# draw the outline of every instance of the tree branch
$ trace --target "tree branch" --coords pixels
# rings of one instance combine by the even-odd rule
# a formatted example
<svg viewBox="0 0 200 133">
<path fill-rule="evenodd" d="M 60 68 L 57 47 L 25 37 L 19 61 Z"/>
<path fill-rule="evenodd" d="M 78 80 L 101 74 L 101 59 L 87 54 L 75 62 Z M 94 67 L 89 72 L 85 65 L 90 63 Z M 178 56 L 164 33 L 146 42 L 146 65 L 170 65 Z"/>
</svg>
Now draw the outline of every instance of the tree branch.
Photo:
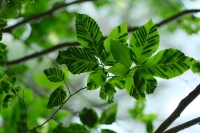
<svg viewBox="0 0 200 133">
<path fill-rule="evenodd" d="M 2 29 L 2 32 L 6 32 L 11 33 L 14 28 L 15 30 L 15 28 L 25 24 L 28 23 L 35 21 L 40 19 L 51 15 L 56 11 L 63 8 L 71 5 L 80 3 L 90 1 L 94 1 L 92 2 L 97 1 L 99 0 L 77 0 L 79 1 L 75 1 L 70 3 L 63 3 L 45 12 L 32 16 L 29 18 L 25 19 L 18 23 L 12 26 L 8 27 L 4 29 Z"/>
<path fill-rule="evenodd" d="M 159 126 L 155 132 L 156 133 L 161 133 L 165 131 L 180 115 L 187 106 L 200 94 L 200 83 L 193 91 L 188 94 L 188 96 L 187 96 L 183 99 L 181 101 L 177 107 L 171 115 Z"/>
<path fill-rule="evenodd" d="M 25 61 L 35 58 L 39 57 L 40 56 L 44 55 L 51 52 L 64 47 L 75 46 L 79 46 L 79 43 L 78 42 L 74 42 L 70 43 L 64 42 L 66 43 L 57 44 L 57 45 L 43 51 L 32 54 L 16 60 L 10 61 L 7 63 L 7 66 L 18 64 Z M 157 28 L 158 27 L 164 26 L 163 25 L 168 23 L 184 15 L 191 13 L 200 12 L 200 9 L 193 9 L 191 10 L 186 10 L 172 16 L 156 24 Z M 138 29 L 140 27 L 131 27 L 133 28 L 128 28 L 128 32 L 132 32 Z M 105 36 L 104 38 L 106 38 Z"/>
<path fill-rule="evenodd" d="M 175 133 L 184 129 L 192 126 L 196 124 L 200 123 L 200 117 L 196 118 L 192 120 L 188 121 L 184 123 L 174 127 L 164 132 L 165 133 Z"/>
</svg>

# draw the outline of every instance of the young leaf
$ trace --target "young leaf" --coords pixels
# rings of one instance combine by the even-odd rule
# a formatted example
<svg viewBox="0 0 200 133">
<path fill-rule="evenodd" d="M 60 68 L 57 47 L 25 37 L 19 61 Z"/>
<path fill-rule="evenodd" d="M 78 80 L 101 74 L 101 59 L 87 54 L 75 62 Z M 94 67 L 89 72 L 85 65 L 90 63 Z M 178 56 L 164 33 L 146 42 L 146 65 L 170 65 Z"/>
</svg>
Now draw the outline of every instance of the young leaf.
<svg viewBox="0 0 200 133">
<path fill-rule="evenodd" d="M 63 82 L 65 79 L 65 74 L 62 72 L 63 71 L 57 68 L 48 68 L 50 69 L 46 69 L 45 68 L 44 73 L 49 80 L 49 81 L 54 82 Z"/>
<path fill-rule="evenodd" d="M 109 35 L 104 42 L 104 48 L 102 52 L 102 60 L 104 64 L 104 65 L 108 66 L 112 66 L 117 63 L 114 59 L 114 58 L 111 53 L 110 50 L 111 40 L 116 40 L 124 44 L 126 44 L 126 42 L 128 38 L 128 34 L 126 22 L 125 20 L 122 24 L 113 29 Z"/>
<path fill-rule="evenodd" d="M 127 73 L 129 70 L 130 69 L 121 64 L 116 64 L 112 67 L 111 67 L 108 69 L 106 71 L 111 73 L 115 75 L 117 75 L 124 76 L 126 73 L 127 75 Z"/>
<path fill-rule="evenodd" d="M 82 123 L 90 128 L 93 128 L 97 125 L 98 121 L 98 117 L 96 111 L 92 109 L 83 108 L 83 109 L 79 116 Z"/>
<path fill-rule="evenodd" d="M 143 63 L 148 60 L 157 49 L 159 45 L 159 35 L 156 27 L 152 20 L 149 20 L 144 26 L 140 27 L 137 31 L 132 34 L 130 42 L 130 47 L 132 51 L 133 61 L 138 65 L 142 64 Z"/>
<path fill-rule="evenodd" d="M 194 73 L 199 73 L 200 71 L 200 62 L 199 61 L 195 62 L 192 66 L 192 68 L 191 68 Z"/>
<path fill-rule="evenodd" d="M 79 42 L 84 48 L 88 49 L 91 53 L 96 55 L 96 56 L 100 58 L 101 57 L 101 53 L 103 48 L 103 38 L 102 33 L 99 28 L 99 27 L 95 21 L 95 20 L 90 17 L 89 16 L 84 14 L 80 14 L 76 13 L 76 21 L 75 25 L 76 27 L 77 37 Z"/>
<path fill-rule="evenodd" d="M 108 96 L 108 102 L 109 104 L 114 102 L 114 95 L 116 92 L 116 91 L 113 85 L 107 82 L 105 84 L 101 86 L 99 97 L 104 100 L 106 100 Z"/>
<path fill-rule="evenodd" d="M 102 69 L 104 68 L 99 67 L 92 72 L 90 74 L 87 80 L 87 88 L 88 90 L 92 90 L 96 89 L 105 83 L 107 77 L 107 73 Z"/>
<path fill-rule="evenodd" d="M 148 72 L 154 76 L 161 77 L 159 78 L 169 79 L 180 75 L 189 69 L 191 65 L 195 63 L 195 61 L 194 59 L 187 56 L 185 56 L 185 54 L 178 50 L 171 48 L 170 49 L 166 49 L 159 52 L 147 61 L 142 67 L 148 71 Z"/>
<path fill-rule="evenodd" d="M 139 116 L 143 114 L 143 109 L 144 111 L 145 106 L 144 102 L 139 101 L 138 100 L 135 104 L 134 108 L 129 110 L 129 112 L 134 119 L 138 119 Z"/>
<path fill-rule="evenodd" d="M 62 64 L 66 64 L 68 68 L 68 70 L 74 74 L 79 74 L 85 72 L 89 72 L 93 70 L 99 66 L 98 60 L 96 59 L 94 55 L 90 54 L 88 51 L 83 48 L 70 47 L 65 51 L 59 51 L 59 54 L 56 60 L 57 63 Z"/>
<path fill-rule="evenodd" d="M 50 109 L 56 106 L 61 105 L 64 101 L 66 97 L 66 91 L 64 91 L 62 86 L 59 87 L 50 94 L 52 95 L 50 95 L 47 107 L 47 109 Z"/>
<path fill-rule="evenodd" d="M 111 40 L 111 42 L 110 49 L 113 56 L 115 60 L 124 65 L 125 67 L 130 68 L 130 67 L 132 63 L 130 50 L 127 46 L 120 42 L 119 41 Z"/>
<path fill-rule="evenodd" d="M 101 133 L 117 133 L 115 131 L 108 129 L 103 129 L 102 128 Z"/>
<path fill-rule="evenodd" d="M 116 121 L 117 108 L 118 106 L 119 105 L 115 104 L 114 105 L 104 110 L 103 111 L 99 121 L 100 121 L 101 124 L 111 124 Z"/>
<path fill-rule="evenodd" d="M 2 106 L 2 110 L 6 109 L 7 108 L 12 105 L 14 101 L 16 96 L 15 95 L 7 94 L 4 99 L 3 102 Z"/>
</svg>

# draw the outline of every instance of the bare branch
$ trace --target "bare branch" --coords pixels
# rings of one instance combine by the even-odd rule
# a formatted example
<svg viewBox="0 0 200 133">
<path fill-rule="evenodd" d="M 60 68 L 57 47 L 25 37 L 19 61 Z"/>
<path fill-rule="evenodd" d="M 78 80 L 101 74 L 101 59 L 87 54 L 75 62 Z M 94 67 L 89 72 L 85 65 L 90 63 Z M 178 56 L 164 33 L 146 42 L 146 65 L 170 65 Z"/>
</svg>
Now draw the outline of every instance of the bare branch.
<svg viewBox="0 0 200 133">
<path fill-rule="evenodd" d="M 64 42 L 66 43 L 57 44 L 57 45 L 43 51 L 32 54 L 16 60 L 10 61 L 7 63 L 7 66 L 18 64 L 25 61 L 35 58 L 37 58 L 38 57 L 46 54 L 59 49 L 64 47 L 75 46 L 79 46 L 79 43 L 78 42 L 74 42 L 70 43 Z M 172 16 L 156 24 L 157 27 L 160 27 L 172 21 L 177 19 L 182 16 L 187 14 L 192 13 L 200 12 L 200 9 L 193 9 L 191 10 L 186 10 Z M 131 32 L 132 32 L 138 29 L 140 27 L 131 27 L 133 28 L 128 28 L 128 31 Z M 106 38 L 105 36 L 104 38 Z"/>
<path fill-rule="evenodd" d="M 165 131 L 180 115 L 187 106 L 200 94 L 200 83 L 193 91 L 188 94 L 188 96 L 187 96 L 183 99 L 181 101 L 177 107 L 171 115 L 159 126 L 155 132 L 156 133 L 161 133 Z"/>
<path fill-rule="evenodd" d="M 188 121 L 184 123 L 174 127 L 164 132 L 165 133 L 175 133 L 184 129 L 192 126 L 196 124 L 200 123 L 200 117 L 196 118 L 192 120 Z"/>
<path fill-rule="evenodd" d="M 71 5 L 80 3 L 90 1 L 94 2 L 99 0 L 77 0 L 79 1 L 75 1 L 70 3 L 63 3 L 45 12 L 32 16 L 29 18 L 25 19 L 18 23 L 12 26 L 6 28 L 2 30 L 2 32 L 6 32 L 11 33 L 14 28 L 15 30 L 15 28 L 25 24 L 28 23 L 38 20 L 51 15 L 55 12 L 63 8 Z"/>
</svg>

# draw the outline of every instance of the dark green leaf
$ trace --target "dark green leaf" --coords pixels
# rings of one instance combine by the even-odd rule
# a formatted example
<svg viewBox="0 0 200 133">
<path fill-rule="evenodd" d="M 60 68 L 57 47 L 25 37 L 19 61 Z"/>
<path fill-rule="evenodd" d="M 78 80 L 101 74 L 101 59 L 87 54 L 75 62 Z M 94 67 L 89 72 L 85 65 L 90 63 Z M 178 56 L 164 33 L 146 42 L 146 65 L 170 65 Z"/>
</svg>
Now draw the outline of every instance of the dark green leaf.
<svg viewBox="0 0 200 133">
<path fill-rule="evenodd" d="M 154 76 L 161 77 L 159 78 L 169 79 L 178 76 L 182 74 L 186 71 L 191 67 L 191 65 L 195 63 L 195 61 L 194 59 L 187 56 L 185 56 L 185 54 L 178 50 L 171 48 L 170 49 L 166 49 L 159 52 L 147 61 L 142 67 L 146 69 L 148 72 Z"/>
<path fill-rule="evenodd" d="M 115 104 L 114 105 L 104 110 L 103 110 L 102 114 L 100 118 L 100 123 L 103 124 L 111 124 L 116 121 L 117 108 L 118 106 L 119 105 Z"/>
<path fill-rule="evenodd" d="M 91 72 L 87 80 L 87 88 L 88 90 L 92 90 L 96 89 L 105 83 L 107 77 L 107 73 L 102 69 L 104 68 L 98 67 L 98 68 L 94 70 L 96 71 Z"/>
<path fill-rule="evenodd" d="M 127 46 L 120 42 L 119 41 L 111 40 L 111 42 L 110 49 L 113 56 L 115 60 L 124 65 L 125 67 L 130 68 L 130 67 L 132 63 L 131 59 L 131 55 L 130 50 Z"/>
<path fill-rule="evenodd" d="M 49 98 L 49 99 L 48 103 L 47 108 L 50 109 L 56 106 L 63 104 L 64 101 L 66 97 L 66 91 L 62 89 L 64 88 L 61 86 L 59 87 L 54 91 L 52 92 Z"/>
<path fill-rule="evenodd" d="M 200 62 L 199 61 L 195 62 L 192 66 L 192 68 L 191 68 L 194 73 L 199 73 L 200 71 Z"/>
<path fill-rule="evenodd" d="M 113 103 L 114 101 L 114 95 L 116 92 L 116 91 L 113 85 L 107 82 L 105 84 L 101 86 L 99 97 L 104 100 L 106 100 L 108 96 L 108 103 Z"/>
<path fill-rule="evenodd" d="M 104 65 L 108 66 L 112 66 L 117 63 L 114 59 L 114 58 L 110 50 L 111 40 L 115 40 L 120 42 L 126 45 L 127 44 L 126 42 L 128 38 L 128 34 L 126 22 L 125 20 L 122 24 L 113 29 L 109 35 L 104 42 L 104 48 L 101 54 L 102 54 L 102 58 L 103 56 L 102 60 L 104 64 Z"/>
<path fill-rule="evenodd" d="M 130 70 L 128 68 L 121 64 L 116 64 L 112 67 L 111 67 L 108 69 L 106 71 L 111 73 L 115 75 L 125 76 L 124 75 L 126 74 L 128 74 L 126 73 Z"/>
<path fill-rule="evenodd" d="M 103 129 L 102 128 L 101 133 L 117 133 L 115 131 L 108 129 Z"/>
<path fill-rule="evenodd" d="M 5 93 L 9 93 L 10 90 L 11 92 L 14 86 L 16 81 L 16 77 L 13 77 L 9 78 L 6 74 L 0 81 L 0 93 L 4 92 Z"/>
<path fill-rule="evenodd" d="M 18 65 L 16 66 L 12 66 L 7 69 L 6 72 L 8 75 L 18 75 L 23 73 L 27 71 L 28 70 L 28 66 L 26 65 Z"/>
<path fill-rule="evenodd" d="M 124 89 L 125 87 L 125 82 L 126 82 L 125 78 L 121 77 L 113 77 L 111 78 L 107 81 L 107 82 L 113 86 L 119 89 Z"/>
<path fill-rule="evenodd" d="M 95 55 L 90 54 L 88 51 L 83 48 L 82 48 L 71 47 L 66 50 L 68 51 L 59 51 L 59 54 L 56 60 L 57 63 L 62 64 L 66 64 L 68 68 L 68 70 L 74 74 L 79 74 L 85 72 L 89 72 L 93 70 L 99 66 L 98 60 L 93 56 Z"/>
<path fill-rule="evenodd" d="M 6 95 L 3 101 L 2 108 L 3 111 L 5 109 L 12 105 L 14 101 L 16 96 L 14 95 L 9 94 L 7 95 Z"/>
<path fill-rule="evenodd" d="M 133 61 L 138 65 L 140 65 L 149 59 L 152 55 L 157 49 L 159 45 L 159 35 L 156 27 L 152 20 L 149 20 L 144 26 L 140 27 L 137 31 L 133 33 L 130 42 L 130 47 L 132 51 L 132 53 Z"/>
<path fill-rule="evenodd" d="M 62 133 L 89 133 L 89 131 L 82 125 L 75 123 L 71 123 L 69 127 L 66 128 L 65 132 Z"/>
<path fill-rule="evenodd" d="M 97 125 L 98 121 L 98 117 L 96 111 L 92 109 L 83 108 L 83 109 L 79 116 L 82 123 L 90 128 L 93 128 Z"/>
<path fill-rule="evenodd" d="M 45 68 L 44 73 L 49 80 L 49 81 L 54 82 L 63 82 L 65 79 L 65 74 L 62 72 L 63 71 L 57 68 L 48 68 L 50 69 L 46 69 Z"/>
<path fill-rule="evenodd" d="M 101 57 L 101 53 L 103 48 L 103 37 L 98 25 L 97 24 L 94 19 L 93 19 L 87 15 L 84 14 L 80 14 L 76 13 L 76 27 L 77 37 L 79 42 L 82 46 L 90 51 L 90 53 L 95 54 L 96 56 L 100 58 Z"/>
</svg>

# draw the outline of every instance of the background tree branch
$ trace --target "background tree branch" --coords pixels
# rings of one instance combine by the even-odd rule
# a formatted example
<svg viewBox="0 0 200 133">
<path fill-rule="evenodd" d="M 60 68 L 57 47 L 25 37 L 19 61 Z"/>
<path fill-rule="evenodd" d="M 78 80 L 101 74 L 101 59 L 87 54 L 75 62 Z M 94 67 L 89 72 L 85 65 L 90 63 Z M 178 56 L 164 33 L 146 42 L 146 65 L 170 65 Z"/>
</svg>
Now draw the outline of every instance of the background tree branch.
<svg viewBox="0 0 200 133">
<path fill-rule="evenodd" d="M 192 126 L 196 124 L 200 123 L 200 117 L 196 118 L 192 120 L 188 121 L 184 123 L 174 127 L 164 132 L 165 133 L 175 133 L 184 129 Z"/>
<path fill-rule="evenodd" d="M 40 19 L 51 15 L 58 10 L 62 9 L 63 8 L 71 5 L 80 3 L 90 1 L 94 2 L 99 0 L 77 0 L 79 1 L 75 1 L 70 3 L 63 3 L 45 12 L 32 16 L 29 18 L 25 19 L 20 22 L 15 24 L 15 25 L 8 27 L 2 30 L 2 32 L 6 32 L 11 33 L 13 29 L 17 28 L 18 27 L 27 23 L 31 23 L 32 22 Z"/>
<path fill-rule="evenodd" d="M 77 42 L 73 42 L 69 43 L 68 42 L 64 42 L 64 43 L 57 44 L 57 45 L 45 50 L 23 57 L 22 58 L 11 61 L 9 61 L 7 62 L 7 66 L 9 66 L 14 65 L 19 63 L 24 62 L 31 59 L 36 58 L 43 55 L 47 54 L 51 52 L 59 49 L 65 47 L 73 46 L 77 46 L 81 45 Z M 200 12 L 200 9 L 194 9 L 190 10 L 186 10 L 172 16 L 156 24 L 157 27 L 160 27 L 170 22 L 179 18 L 180 17 L 190 13 Z M 132 32 L 138 29 L 140 27 L 133 27 L 131 28 L 132 27 L 128 28 L 128 32 Z M 78 2 L 81 3 L 79 2 L 91 1 L 89 0 L 84 0 L 79 1 L 76 1 L 76 3 Z M 73 3 L 68 3 L 68 5 L 75 4 L 75 2 L 71 2 Z M 4 29 L 5 32 L 8 29 Z M 14 26 L 12 29 L 15 28 Z M 105 36 L 104 38 L 106 38 Z"/>
<path fill-rule="evenodd" d="M 187 96 L 183 99 L 181 101 L 177 107 L 171 115 L 159 126 L 155 132 L 156 133 L 161 133 L 165 131 L 180 115 L 187 106 L 200 94 L 200 83 L 193 91 L 188 94 L 188 96 Z"/>
</svg>

